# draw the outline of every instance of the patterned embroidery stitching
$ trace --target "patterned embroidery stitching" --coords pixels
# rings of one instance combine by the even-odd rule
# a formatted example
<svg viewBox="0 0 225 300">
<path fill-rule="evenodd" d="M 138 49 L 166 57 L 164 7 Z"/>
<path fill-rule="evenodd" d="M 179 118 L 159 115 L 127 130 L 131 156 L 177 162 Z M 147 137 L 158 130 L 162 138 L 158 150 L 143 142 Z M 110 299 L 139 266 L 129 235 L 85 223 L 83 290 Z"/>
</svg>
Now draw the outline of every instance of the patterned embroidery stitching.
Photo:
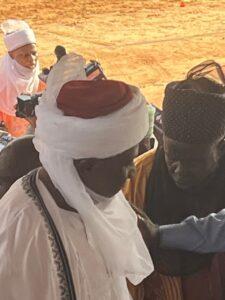
<svg viewBox="0 0 225 300">
<path fill-rule="evenodd" d="M 61 300 L 66 300 L 70 299 L 67 282 L 66 279 L 62 261 L 61 258 L 57 244 L 54 238 L 54 236 L 50 224 L 49 226 L 49 221 L 46 216 L 40 203 L 37 196 L 36 195 L 30 185 L 30 178 L 31 174 L 28 174 L 22 178 L 22 186 L 27 195 L 31 198 L 38 209 L 38 210 L 43 218 L 45 226 L 47 230 L 47 234 L 50 245 L 52 252 L 53 259 L 55 264 L 59 285 L 60 293 Z"/>
</svg>

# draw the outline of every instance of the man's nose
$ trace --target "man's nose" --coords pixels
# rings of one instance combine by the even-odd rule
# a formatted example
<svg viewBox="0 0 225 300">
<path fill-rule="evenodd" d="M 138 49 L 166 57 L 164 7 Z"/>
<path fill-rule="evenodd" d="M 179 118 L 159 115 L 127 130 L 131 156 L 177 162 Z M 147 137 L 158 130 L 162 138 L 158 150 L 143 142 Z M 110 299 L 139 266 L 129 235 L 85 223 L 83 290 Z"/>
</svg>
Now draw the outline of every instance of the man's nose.
<svg viewBox="0 0 225 300">
<path fill-rule="evenodd" d="M 192 173 L 192 169 L 190 169 L 190 165 L 186 164 L 182 163 L 184 162 L 179 161 L 175 163 L 174 163 L 172 167 L 172 172 L 174 175 L 181 176 L 190 177 Z"/>
<path fill-rule="evenodd" d="M 178 175 L 183 173 L 184 169 L 184 168 L 183 164 L 179 161 L 177 161 L 173 163 L 171 167 L 171 170 L 174 175 Z"/>
<path fill-rule="evenodd" d="M 172 168 L 173 173 L 176 174 L 180 173 L 181 168 L 182 170 L 181 164 L 178 160 L 177 162 L 173 163 Z"/>
<path fill-rule="evenodd" d="M 30 55 L 29 57 L 29 61 L 32 63 L 34 63 L 36 60 L 36 56 L 34 55 Z"/>
</svg>

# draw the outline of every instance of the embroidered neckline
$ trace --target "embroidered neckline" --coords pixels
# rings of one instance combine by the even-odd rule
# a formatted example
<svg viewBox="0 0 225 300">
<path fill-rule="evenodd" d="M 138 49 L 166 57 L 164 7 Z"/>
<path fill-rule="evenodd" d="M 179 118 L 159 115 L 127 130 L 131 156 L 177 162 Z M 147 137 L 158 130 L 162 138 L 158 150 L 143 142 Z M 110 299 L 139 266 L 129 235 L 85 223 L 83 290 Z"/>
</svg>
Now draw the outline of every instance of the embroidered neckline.
<svg viewBox="0 0 225 300">
<path fill-rule="evenodd" d="M 66 300 L 70 299 L 68 287 L 62 261 L 58 247 L 54 237 L 54 235 L 48 219 L 46 216 L 37 196 L 34 192 L 30 184 L 30 179 L 32 175 L 32 173 L 28 174 L 22 178 L 22 186 L 25 192 L 33 202 L 37 208 L 39 212 L 43 218 L 44 224 L 47 231 L 47 235 L 51 250 L 53 259 L 55 266 L 55 270 L 57 274 L 58 281 L 60 293 L 60 299 L 62 300 Z"/>
</svg>

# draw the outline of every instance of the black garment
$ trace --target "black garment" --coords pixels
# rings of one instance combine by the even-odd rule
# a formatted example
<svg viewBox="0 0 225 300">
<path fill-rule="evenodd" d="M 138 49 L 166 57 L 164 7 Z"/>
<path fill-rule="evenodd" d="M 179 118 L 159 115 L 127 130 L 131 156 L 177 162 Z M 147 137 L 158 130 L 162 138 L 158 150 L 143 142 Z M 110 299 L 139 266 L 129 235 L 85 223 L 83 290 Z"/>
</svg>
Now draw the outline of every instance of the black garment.
<svg viewBox="0 0 225 300">
<path fill-rule="evenodd" d="M 41 164 L 39 158 L 39 154 L 35 148 L 32 141 L 34 136 L 32 135 L 28 135 L 15 139 L 8 144 L 5 148 L 0 151 L 0 199 L 16 180 L 25 175 L 32 170 L 42 165 Z"/>
<path fill-rule="evenodd" d="M 162 148 L 157 150 L 155 159 L 151 173 L 148 181 L 146 193 L 145 206 L 145 211 L 152 221 L 159 225 L 171 224 L 178 223 L 190 215 L 194 215 L 198 217 L 204 217 L 213 212 L 217 212 L 225 207 L 225 156 L 220 162 L 218 169 L 208 184 L 197 191 L 192 191 L 188 192 L 182 190 L 177 187 L 168 172 L 167 166 L 165 160 L 164 151 Z M 205 266 L 209 266 L 209 267 L 214 254 L 199 254 L 191 252 L 178 250 L 159 250 L 152 254 L 156 269 L 161 272 L 170 275 L 185 275 L 193 273 L 199 270 Z"/>
</svg>

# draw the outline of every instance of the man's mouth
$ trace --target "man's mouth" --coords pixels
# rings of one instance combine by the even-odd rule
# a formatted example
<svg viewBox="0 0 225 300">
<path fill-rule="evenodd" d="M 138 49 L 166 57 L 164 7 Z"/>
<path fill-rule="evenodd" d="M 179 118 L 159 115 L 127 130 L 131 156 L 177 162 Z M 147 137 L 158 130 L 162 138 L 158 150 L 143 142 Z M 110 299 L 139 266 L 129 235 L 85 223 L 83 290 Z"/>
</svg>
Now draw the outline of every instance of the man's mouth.
<svg viewBox="0 0 225 300">
<path fill-rule="evenodd" d="M 186 189 L 190 188 L 195 187 L 200 183 L 195 181 L 194 182 L 193 178 L 186 178 L 178 179 L 174 178 L 174 181 L 177 186 L 182 189 Z"/>
<path fill-rule="evenodd" d="M 202 188 L 208 184 L 211 179 L 211 176 L 210 176 L 201 180 L 192 178 L 186 178 L 178 179 L 174 179 L 174 181 L 177 187 L 183 190 L 191 190 L 196 191 Z"/>
</svg>

